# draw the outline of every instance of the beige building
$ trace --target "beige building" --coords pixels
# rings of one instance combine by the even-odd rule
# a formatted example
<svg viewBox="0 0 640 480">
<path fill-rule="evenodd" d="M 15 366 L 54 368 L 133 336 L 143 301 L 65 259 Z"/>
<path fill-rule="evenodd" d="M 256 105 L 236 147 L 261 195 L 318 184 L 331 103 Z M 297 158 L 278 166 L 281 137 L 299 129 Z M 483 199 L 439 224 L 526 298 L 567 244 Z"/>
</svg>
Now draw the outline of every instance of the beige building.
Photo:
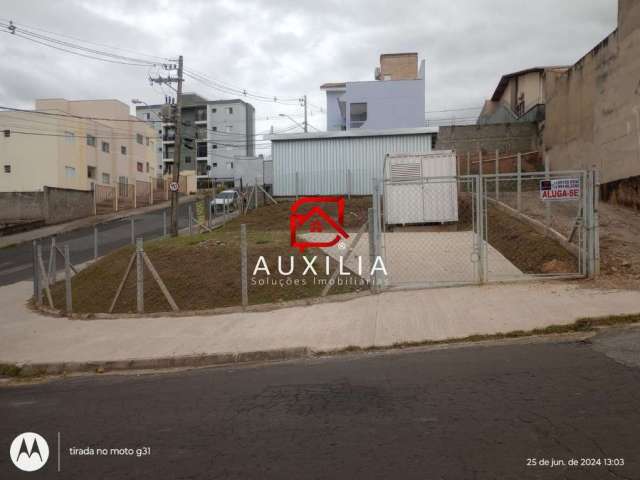
<svg viewBox="0 0 640 480">
<path fill-rule="evenodd" d="M 580 169 L 598 167 L 603 183 L 616 182 L 603 192 L 607 198 L 611 189 L 621 202 L 640 206 L 640 120 L 640 3 L 636 0 L 619 0 L 618 28 L 563 73 L 546 77 L 547 98 L 544 143 L 553 169 Z"/>
<path fill-rule="evenodd" d="M 546 89 L 546 77 L 551 74 L 565 73 L 568 67 L 564 66 L 546 66 L 544 67 L 534 67 L 504 75 L 500 80 L 491 98 L 486 101 L 478 119 L 478 124 L 490 124 L 543 121 L 547 96 Z"/>
<path fill-rule="evenodd" d="M 153 126 L 129 114 L 129 106 L 117 100 L 91 100 L 37 99 L 34 111 L 0 111 L 0 168 L 0 191 L 5 192 L 41 191 L 45 186 L 78 190 L 92 190 L 93 184 L 106 185 L 133 185 L 137 181 L 150 182 L 155 175 L 155 150 L 158 140 Z"/>
</svg>

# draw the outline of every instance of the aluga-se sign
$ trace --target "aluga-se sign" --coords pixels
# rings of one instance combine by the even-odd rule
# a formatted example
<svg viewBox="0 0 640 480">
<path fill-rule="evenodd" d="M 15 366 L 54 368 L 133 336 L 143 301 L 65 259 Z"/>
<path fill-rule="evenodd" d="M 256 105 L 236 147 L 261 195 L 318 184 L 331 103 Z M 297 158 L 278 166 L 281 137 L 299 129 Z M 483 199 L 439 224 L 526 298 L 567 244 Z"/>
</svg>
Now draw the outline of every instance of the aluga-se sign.
<svg viewBox="0 0 640 480">
<path fill-rule="evenodd" d="M 540 181 L 540 196 L 541 200 L 550 201 L 557 201 L 578 200 L 581 195 L 581 188 L 580 179 L 576 178 L 566 178 L 562 179 L 544 180 Z"/>
</svg>

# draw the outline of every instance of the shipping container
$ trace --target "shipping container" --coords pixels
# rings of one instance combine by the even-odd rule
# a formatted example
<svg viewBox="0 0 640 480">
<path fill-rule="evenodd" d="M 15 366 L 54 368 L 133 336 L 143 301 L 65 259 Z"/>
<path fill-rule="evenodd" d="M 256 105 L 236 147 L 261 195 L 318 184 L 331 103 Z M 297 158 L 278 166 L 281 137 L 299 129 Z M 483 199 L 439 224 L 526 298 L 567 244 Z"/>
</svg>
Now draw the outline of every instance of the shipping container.
<svg viewBox="0 0 640 480">
<path fill-rule="evenodd" d="M 456 157 L 455 152 L 448 150 L 442 150 L 420 155 L 388 154 L 385 159 L 383 196 L 385 224 L 390 225 L 399 225 L 454 222 L 458 221 L 458 191 L 456 173 Z"/>
</svg>

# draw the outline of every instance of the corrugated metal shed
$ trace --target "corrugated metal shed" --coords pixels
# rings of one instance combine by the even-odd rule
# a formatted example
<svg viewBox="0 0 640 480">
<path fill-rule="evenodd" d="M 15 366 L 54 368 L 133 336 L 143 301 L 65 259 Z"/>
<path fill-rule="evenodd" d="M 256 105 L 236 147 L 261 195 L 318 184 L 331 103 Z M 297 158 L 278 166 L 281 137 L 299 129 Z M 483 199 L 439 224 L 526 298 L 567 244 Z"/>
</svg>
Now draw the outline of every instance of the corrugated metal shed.
<svg viewBox="0 0 640 480">
<path fill-rule="evenodd" d="M 271 136 L 273 165 L 273 191 L 276 196 L 350 194 L 359 195 L 370 195 L 372 191 L 372 178 L 382 179 L 385 155 L 393 153 L 429 153 L 438 129 L 426 128 L 412 128 L 376 131 L 368 130 L 356 130 Z"/>
</svg>

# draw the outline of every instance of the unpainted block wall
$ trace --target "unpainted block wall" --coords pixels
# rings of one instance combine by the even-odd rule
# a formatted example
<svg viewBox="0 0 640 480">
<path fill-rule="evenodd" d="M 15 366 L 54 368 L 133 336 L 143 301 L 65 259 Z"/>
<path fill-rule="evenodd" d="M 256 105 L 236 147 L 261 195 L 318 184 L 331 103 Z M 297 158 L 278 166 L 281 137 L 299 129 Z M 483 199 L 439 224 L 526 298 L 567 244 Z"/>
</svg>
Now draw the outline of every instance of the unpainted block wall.
<svg viewBox="0 0 640 480">
<path fill-rule="evenodd" d="M 475 153 L 479 151 L 494 155 L 496 150 L 506 153 L 528 152 L 538 150 L 539 146 L 538 128 L 536 123 L 514 123 L 479 125 L 447 126 L 440 127 L 436 143 L 436 150 L 455 150 L 459 153 L 471 152 Z"/>
</svg>

